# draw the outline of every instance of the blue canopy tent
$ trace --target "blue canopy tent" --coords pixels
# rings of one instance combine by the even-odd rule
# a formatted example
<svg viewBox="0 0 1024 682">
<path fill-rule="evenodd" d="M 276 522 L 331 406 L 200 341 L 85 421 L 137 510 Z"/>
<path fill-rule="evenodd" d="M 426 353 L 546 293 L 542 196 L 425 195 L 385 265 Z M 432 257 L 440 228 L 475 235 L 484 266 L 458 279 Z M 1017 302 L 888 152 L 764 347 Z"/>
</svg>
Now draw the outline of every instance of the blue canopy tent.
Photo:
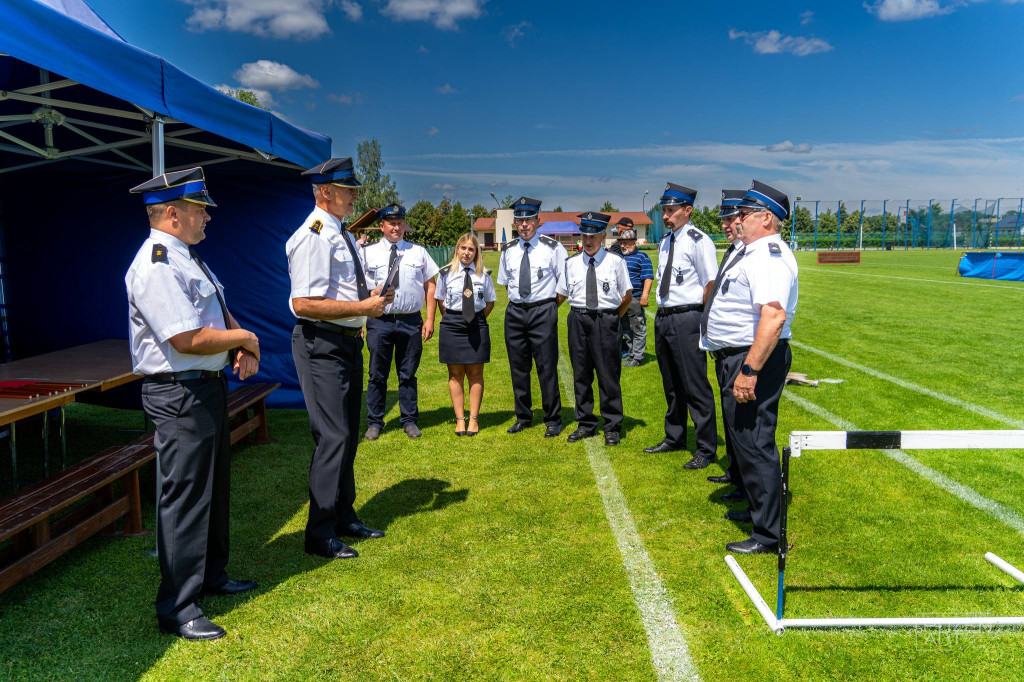
<svg viewBox="0 0 1024 682">
<path fill-rule="evenodd" d="M 3 351 L 7 358 L 24 357 L 105 338 L 127 338 L 127 302 L 122 277 L 148 229 L 143 206 L 127 189 L 160 172 L 203 165 L 211 191 L 218 203 L 200 251 L 226 287 L 228 304 L 236 318 L 260 337 L 263 359 L 259 379 L 283 384 L 267 401 L 273 406 L 302 406 L 290 350 L 290 331 L 294 321 L 287 307 L 289 287 L 284 241 L 312 208 L 311 192 L 297 171 L 331 156 L 331 139 L 289 124 L 270 113 L 226 96 L 156 56 L 127 43 L 82 0 L 8 0 L 0 6 L 0 273 Z"/>
<path fill-rule="evenodd" d="M 542 224 L 538 229 L 539 233 L 547 235 L 571 235 L 580 233 L 580 227 L 577 223 L 570 221 L 551 221 Z"/>
<path fill-rule="evenodd" d="M 996 252 L 989 251 L 985 252 L 964 252 L 958 265 L 958 275 L 966 277 L 1010 281 L 1024 281 L 1024 254 L 1013 252 Z"/>
</svg>

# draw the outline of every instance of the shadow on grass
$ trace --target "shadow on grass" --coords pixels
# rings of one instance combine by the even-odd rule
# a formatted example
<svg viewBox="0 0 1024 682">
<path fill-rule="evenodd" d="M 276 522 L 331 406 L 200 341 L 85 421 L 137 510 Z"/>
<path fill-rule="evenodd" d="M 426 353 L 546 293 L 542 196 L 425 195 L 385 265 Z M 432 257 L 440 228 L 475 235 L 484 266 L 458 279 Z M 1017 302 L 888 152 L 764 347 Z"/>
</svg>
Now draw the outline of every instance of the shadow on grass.
<svg viewBox="0 0 1024 682">
<path fill-rule="evenodd" d="M 453 504 L 464 502 L 468 497 L 470 489 L 449 490 L 451 482 L 432 478 L 413 478 L 399 482 L 379 492 L 369 499 L 358 511 L 360 519 L 369 526 L 386 530 L 396 519 L 416 514 L 441 510 Z"/>
</svg>

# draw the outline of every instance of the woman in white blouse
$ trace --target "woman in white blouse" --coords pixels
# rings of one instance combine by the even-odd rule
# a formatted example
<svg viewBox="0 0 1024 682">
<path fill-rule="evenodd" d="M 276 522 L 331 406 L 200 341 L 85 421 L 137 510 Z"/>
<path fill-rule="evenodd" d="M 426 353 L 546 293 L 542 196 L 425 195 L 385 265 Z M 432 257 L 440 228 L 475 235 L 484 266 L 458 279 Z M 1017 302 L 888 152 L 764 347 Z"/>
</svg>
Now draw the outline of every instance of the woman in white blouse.
<svg viewBox="0 0 1024 682">
<path fill-rule="evenodd" d="M 440 271 L 435 295 L 442 313 L 439 338 L 439 361 L 448 365 L 450 394 L 456 419 L 456 436 L 475 436 L 479 431 L 478 417 L 483 395 L 483 366 L 490 360 L 490 345 L 489 330 L 486 319 L 493 309 L 496 295 L 490 270 L 484 269 L 478 239 L 468 232 L 458 239 L 451 263 Z M 467 378 L 469 385 L 470 416 L 468 425 L 464 415 L 465 390 L 464 383 Z"/>
</svg>

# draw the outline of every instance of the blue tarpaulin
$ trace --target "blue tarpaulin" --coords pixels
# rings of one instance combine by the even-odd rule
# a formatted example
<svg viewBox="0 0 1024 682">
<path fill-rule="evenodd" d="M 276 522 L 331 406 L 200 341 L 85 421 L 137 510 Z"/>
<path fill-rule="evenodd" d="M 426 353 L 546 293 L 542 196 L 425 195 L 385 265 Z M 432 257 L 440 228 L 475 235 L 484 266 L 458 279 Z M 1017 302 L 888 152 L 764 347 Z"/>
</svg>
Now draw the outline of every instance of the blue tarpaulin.
<svg viewBox="0 0 1024 682">
<path fill-rule="evenodd" d="M 547 235 L 571 235 L 580 233 L 580 228 L 578 224 L 570 221 L 551 221 L 543 224 L 537 229 L 539 233 Z"/>
<path fill-rule="evenodd" d="M 965 252 L 962 256 L 957 270 L 961 276 L 966 277 L 1012 281 L 1024 281 L 1024 253 L 992 252 Z"/>
</svg>

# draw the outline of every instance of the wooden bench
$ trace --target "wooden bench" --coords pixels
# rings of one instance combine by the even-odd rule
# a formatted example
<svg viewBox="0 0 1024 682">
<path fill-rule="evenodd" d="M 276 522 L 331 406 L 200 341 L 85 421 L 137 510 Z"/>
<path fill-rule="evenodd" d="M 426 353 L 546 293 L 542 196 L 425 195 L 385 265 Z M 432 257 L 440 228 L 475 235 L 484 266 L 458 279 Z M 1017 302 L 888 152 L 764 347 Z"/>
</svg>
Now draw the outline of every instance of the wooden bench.
<svg viewBox="0 0 1024 682">
<path fill-rule="evenodd" d="M 117 521 L 123 518 L 123 536 L 145 535 L 142 524 L 139 470 L 157 457 L 152 431 L 127 444 L 106 450 L 66 469 L 57 475 L 27 487 L 0 501 L 0 542 L 12 538 L 12 544 L 0 554 L 0 593 L 32 574 L 96 533 L 117 533 Z M 252 443 L 268 443 L 265 398 L 281 384 L 245 384 L 228 394 L 228 411 L 232 445 L 253 433 Z M 55 515 L 84 500 L 86 500 L 59 519 Z"/>
<path fill-rule="evenodd" d="M 817 264 L 861 264 L 861 251 L 819 251 L 817 254 Z"/>
</svg>

